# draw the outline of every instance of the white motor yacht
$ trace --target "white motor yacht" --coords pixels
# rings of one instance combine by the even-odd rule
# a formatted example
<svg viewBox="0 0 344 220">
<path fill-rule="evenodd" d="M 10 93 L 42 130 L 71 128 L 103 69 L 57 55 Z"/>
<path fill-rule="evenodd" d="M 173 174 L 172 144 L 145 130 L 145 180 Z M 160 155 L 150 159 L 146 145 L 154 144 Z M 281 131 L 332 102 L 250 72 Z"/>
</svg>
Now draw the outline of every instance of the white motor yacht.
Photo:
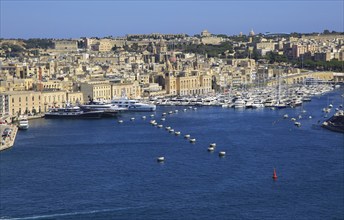
<svg viewBox="0 0 344 220">
<path fill-rule="evenodd" d="M 152 104 L 148 104 L 137 101 L 139 100 L 134 100 L 126 98 L 122 98 L 120 99 L 115 99 L 111 100 L 111 104 L 113 104 L 119 107 L 119 108 L 123 108 L 127 110 L 128 111 L 155 111 L 156 109 L 156 105 Z"/>
<path fill-rule="evenodd" d="M 252 104 L 252 108 L 260 108 L 264 107 L 264 104 L 259 100 L 254 100 Z"/>
<path fill-rule="evenodd" d="M 246 103 L 243 99 L 239 98 L 234 102 L 234 108 L 245 108 Z"/>
<path fill-rule="evenodd" d="M 267 99 L 264 104 L 265 107 L 271 107 L 275 106 L 276 102 L 275 100 L 271 99 Z"/>
<path fill-rule="evenodd" d="M 29 128 L 29 124 L 28 120 L 26 116 L 21 116 L 18 121 L 18 128 L 22 130 L 27 130 Z"/>
</svg>

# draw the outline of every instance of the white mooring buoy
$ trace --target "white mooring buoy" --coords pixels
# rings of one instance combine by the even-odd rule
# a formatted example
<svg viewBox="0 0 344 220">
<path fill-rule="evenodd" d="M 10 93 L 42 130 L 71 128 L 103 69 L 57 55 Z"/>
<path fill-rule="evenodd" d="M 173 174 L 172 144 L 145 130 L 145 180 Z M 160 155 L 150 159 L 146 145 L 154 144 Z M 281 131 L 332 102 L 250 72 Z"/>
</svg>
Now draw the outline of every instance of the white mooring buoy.
<svg viewBox="0 0 344 220">
<path fill-rule="evenodd" d="M 161 156 L 157 158 L 157 162 L 164 162 L 165 160 L 166 159 L 162 156 Z"/>
<path fill-rule="evenodd" d="M 220 151 L 219 154 L 220 157 L 224 157 L 226 154 L 226 152 L 224 151 Z"/>
<path fill-rule="evenodd" d="M 189 143 L 195 143 L 196 141 L 196 139 L 195 138 L 191 138 L 189 141 L 191 142 Z"/>
<path fill-rule="evenodd" d="M 213 152 L 215 150 L 214 147 L 208 147 L 208 151 L 211 152 Z"/>
</svg>

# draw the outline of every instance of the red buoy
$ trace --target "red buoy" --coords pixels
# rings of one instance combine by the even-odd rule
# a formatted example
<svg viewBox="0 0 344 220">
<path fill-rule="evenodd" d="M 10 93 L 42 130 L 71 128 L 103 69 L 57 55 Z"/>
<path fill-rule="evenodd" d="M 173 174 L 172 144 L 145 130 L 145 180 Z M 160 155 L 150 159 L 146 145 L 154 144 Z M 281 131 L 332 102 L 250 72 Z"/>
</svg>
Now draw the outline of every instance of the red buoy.
<svg viewBox="0 0 344 220">
<path fill-rule="evenodd" d="M 273 180 L 277 180 L 277 176 L 275 168 L 274 167 L 273 173 L 273 177 L 272 175 Z"/>
</svg>

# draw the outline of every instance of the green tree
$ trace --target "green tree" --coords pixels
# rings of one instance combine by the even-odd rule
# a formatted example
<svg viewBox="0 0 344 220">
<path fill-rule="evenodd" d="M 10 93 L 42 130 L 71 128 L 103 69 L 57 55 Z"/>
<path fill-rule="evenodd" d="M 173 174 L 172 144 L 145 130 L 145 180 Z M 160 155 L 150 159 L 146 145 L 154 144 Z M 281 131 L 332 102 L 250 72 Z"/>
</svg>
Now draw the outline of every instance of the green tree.
<svg viewBox="0 0 344 220">
<path fill-rule="evenodd" d="M 137 52 L 139 48 L 138 43 L 133 43 L 131 46 L 131 50 L 135 52 Z"/>
<path fill-rule="evenodd" d="M 24 40 L 25 46 L 26 49 L 30 49 L 37 48 L 44 49 L 53 48 L 53 41 L 49 39 L 43 39 L 36 38 L 32 39 Z"/>
<path fill-rule="evenodd" d="M 323 31 L 323 34 L 330 34 L 330 31 L 326 29 Z"/>
</svg>

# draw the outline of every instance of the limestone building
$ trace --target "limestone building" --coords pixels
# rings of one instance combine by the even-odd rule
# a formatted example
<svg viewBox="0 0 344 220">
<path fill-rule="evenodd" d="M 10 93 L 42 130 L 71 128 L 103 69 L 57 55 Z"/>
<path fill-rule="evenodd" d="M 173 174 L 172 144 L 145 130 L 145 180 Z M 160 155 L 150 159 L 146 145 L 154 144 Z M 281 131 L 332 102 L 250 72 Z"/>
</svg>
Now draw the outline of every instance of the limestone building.
<svg viewBox="0 0 344 220">
<path fill-rule="evenodd" d="M 60 51 L 77 51 L 78 47 L 77 45 L 77 41 L 75 40 L 57 40 L 53 41 L 54 45 L 54 49 Z"/>
<path fill-rule="evenodd" d="M 193 70 L 195 71 L 191 71 L 179 72 L 178 74 L 174 73 L 168 73 L 166 76 L 165 81 L 165 85 L 166 93 L 172 95 L 179 95 L 183 96 L 188 95 L 202 95 L 207 94 L 213 92 L 212 89 L 212 80 L 211 76 L 204 74 L 199 74 L 201 73 L 197 70 Z"/>
<path fill-rule="evenodd" d="M 42 94 L 39 92 L 16 91 L 12 91 L 10 92 L 6 92 L 1 94 L 0 97 L 0 113 L 3 115 L 7 114 L 13 117 L 16 116 L 23 114 L 35 113 L 42 112 L 42 107 L 43 101 Z"/>
<path fill-rule="evenodd" d="M 131 99 L 140 98 L 141 96 L 141 89 L 138 82 L 136 81 L 129 83 L 115 83 L 111 84 L 112 98 L 119 98 L 125 96 Z"/>
<path fill-rule="evenodd" d="M 73 105 L 80 104 L 84 103 L 83 94 L 82 92 L 68 92 L 66 95 L 66 103 L 69 103 Z"/>
<path fill-rule="evenodd" d="M 98 100 L 106 100 L 111 99 L 111 85 L 108 83 L 110 82 L 100 81 L 96 81 L 92 82 L 82 83 L 80 85 L 80 90 L 83 94 L 83 99 L 84 101 L 88 101 L 89 99 Z"/>
<path fill-rule="evenodd" d="M 64 107 L 66 103 L 67 100 L 65 91 L 43 91 L 41 94 L 43 101 L 43 105 L 42 105 L 44 113 L 45 112 L 49 110 L 49 108 L 56 107 L 54 108 L 60 107 Z"/>
</svg>

